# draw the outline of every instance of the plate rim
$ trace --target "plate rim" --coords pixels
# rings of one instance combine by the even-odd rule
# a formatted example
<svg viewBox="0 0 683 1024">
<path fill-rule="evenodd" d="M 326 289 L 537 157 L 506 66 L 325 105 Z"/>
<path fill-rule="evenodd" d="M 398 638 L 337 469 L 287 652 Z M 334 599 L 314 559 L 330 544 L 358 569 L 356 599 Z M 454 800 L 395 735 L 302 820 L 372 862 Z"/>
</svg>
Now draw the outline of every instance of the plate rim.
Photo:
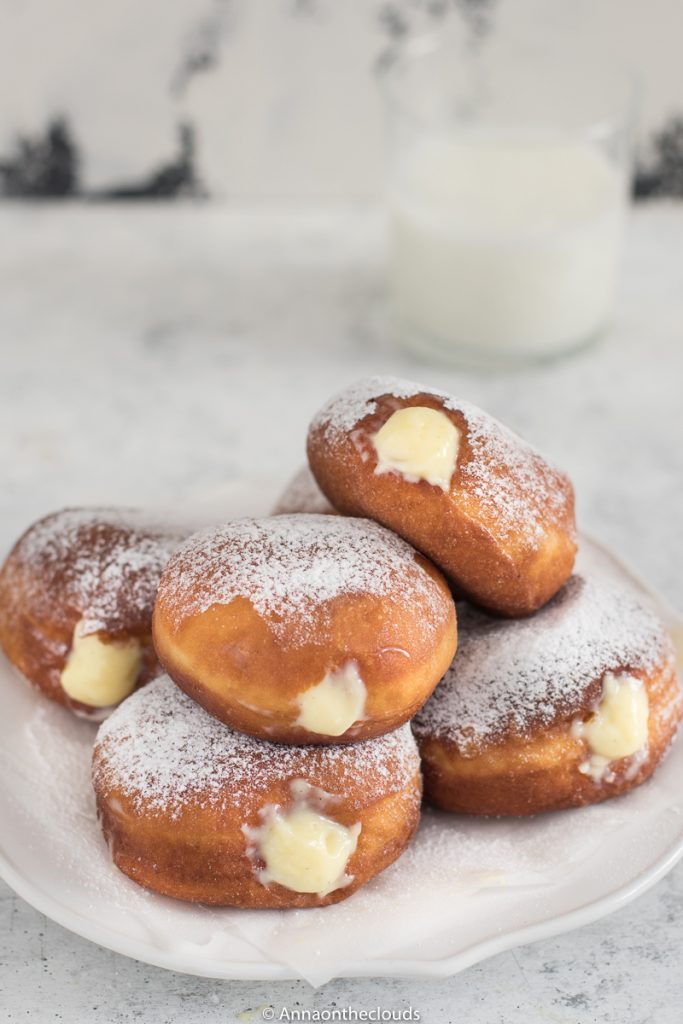
<svg viewBox="0 0 683 1024">
<path fill-rule="evenodd" d="M 645 870 L 624 884 L 568 911 L 522 927 L 509 927 L 503 932 L 474 942 L 466 948 L 447 956 L 427 959 L 398 958 L 342 962 L 331 978 L 444 978 L 453 976 L 475 964 L 509 950 L 568 932 L 599 920 L 631 903 L 662 879 L 683 857 L 683 827 L 680 834 Z M 13 862 L 0 842 L 0 876 L 15 894 L 44 916 L 77 935 L 114 952 L 158 968 L 192 976 L 223 980 L 268 981 L 306 980 L 288 964 L 268 959 L 243 935 L 238 936 L 245 947 L 254 951 L 255 959 L 240 961 L 201 958 L 187 952 L 167 952 L 142 940 L 122 935 L 110 926 L 100 924 L 73 910 L 35 882 L 26 878 Z M 652 599 L 656 600 L 669 623 L 682 620 L 678 611 L 662 597 L 617 553 L 591 533 L 581 530 L 581 537 L 611 558 L 634 583 Z M 240 492 L 257 490 L 262 499 L 265 491 L 274 497 L 275 481 L 241 479 L 230 482 L 230 486 L 221 488 L 221 496 L 225 497 L 226 490 Z"/>
<path fill-rule="evenodd" d="M 331 978 L 375 977 L 433 977 L 444 978 L 454 976 L 467 968 L 508 950 L 566 933 L 606 917 L 637 899 L 668 874 L 683 857 L 683 831 L 678 839 L 646 870 L 630 882 L 571 911 L 521 928 L 511 928 L 501 934 L 474 943 L 466 949 L 442 958 L 422 960 L 393 958 L 368 961 L 349 961 Z M 0 846 L 0 876 L 16 894 L 36 910 L 66 929 L 109 950 L 150 965 L 192 976 L 223 980 L 306 981 L 300 974 L 285 964 L 260 960 L 236 962 L 230 960 L 218 970 L 216 960 L 209 960 L 204 970 L 201 961 L 190 964 L 188 954 L 168 954 L 139 940 L 122 937 L 110 929 L 96 924 L 65 906 L 20 874 Z M 246 946 L 251 945 L 245 937 L 239 936 Z"/>
</svg>

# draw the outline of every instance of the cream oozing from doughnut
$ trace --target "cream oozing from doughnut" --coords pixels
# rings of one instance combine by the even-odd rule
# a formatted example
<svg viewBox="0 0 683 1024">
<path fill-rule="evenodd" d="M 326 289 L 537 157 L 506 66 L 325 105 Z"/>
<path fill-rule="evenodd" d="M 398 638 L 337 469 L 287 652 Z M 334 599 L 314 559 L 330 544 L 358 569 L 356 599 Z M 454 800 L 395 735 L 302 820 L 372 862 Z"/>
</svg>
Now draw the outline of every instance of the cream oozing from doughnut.
<svg viewBox="0 0 683 1024">
<path fill-rule="evenodd" d="M 423 480 L 447 492 L 455 469 L 461 434 L 445 413 L 428 407 L 412 406 L 395 411 L 372 438 L 378 461 L 375 473 L 397 472 L 411 483 Z"/>
<path fill-rule="evenodd" d="M 265 862 L 265 869 L 259 874 L 264 884 L 275 882 L 297 892 L 314 893 L 323 896 L 348 884 L 352 879 L 344 873 L 346 866 L 356 847 L 361 826 L 358 824 L 350 828 L 307 808 L 299 807 L 284 814 L 278 811 L 264 828 L 259 845 L 259 851 Z"/>
<path fill-rule="evenodd" d="M 80 621 L 74 631 L 72 647 L 60 676 L 62 688 L 72 700 L 97 708 L 109 707 L 118 703 L 130 694 L 135 687 L 141 669 L 143 650 L 142 645 L 138 639 L 105 642 L 96 634 L 82 635 Z"/>
<path fill-rule="evenodd" d="M 577 719 L 572 723 L 571 735 L 587 743 L 591 755 L 578 769 L 597 780 L 604 776 L 613 762 L 646 751 L 648 739 L 649 705 L 647 692 L 641 680 L 628 674 L 607 672 L 604 676 L 601 698 L 593 713 L 586 719 Z"/>
<path fill-rule="evenodd" d="M 493 618 L 468 606 L 459 610 L 459 649 L 454 663 L 414 722 L 416 735 L 440 738 L 455 743 L 462 756 L 473 757 L 508 734 L 526 738 L 534 730 L 567 721 L 567 730 L 576 729 L 574 718 L 585 713 L 587 691 L 612 673 L 621 679 L 624 667 L 649 674 L 669 658 L 669 644 L 658 618 L 630 591 L 595 577 L 573 576 L 554 599 L 531 618 L 510 621 Z M 626 701 L 626 693 L 615 703 L 609 692 L 602 691 L 608 702 L 585 736 L 587 744 L 592 739 L 601 750 L 616 749 L 618 726 L 611 735 L 607 722 L 616 717 Z M 633 708 L 626 711 L 628 747 L 643 737 L 642 699 L 634 695 Z"/>
<path fill-rule="evenodd" d="M 326 675 L 321 682 L 303 692 L 297 700 L 301 711 L 296 723 L 311 732 L 333 736 L 340 736 L 364 715 L 366 696 L 366 688 L 355 663 L 351 662 L 341 668 Z"/>
<path fill-rule="evenodd" d="M 311 425 L 311 431 L 322 430 L 330 443 L 363 429 L 357 425 L 364 419 L 377 411 L 377 399 L 386 394 L 401 401 L 425 394 L 437 399 L 444 409 L 460 413 L 464 419 L 468 445 L 468 458 L 458 464 L 458 488 L 476 493 L 483 512 L 494 518 L 503 537 L 526 538 L 528 543 L 541 543 L 546 536 L 548 524 L 555 521 L 564 522 L 566 518 L 566 495 L 561 490 L 547 484 L 545 477 L 537 471 L 539 456 L 535 449 L 494 418 L 470 403 L 456 399 L 446 393 L 403 379 L 388 377 L 372 377 L 360 381 L 326 404 L 315 417 Z M 505 467 L 505 473 L 498 472 L 500 465 Z"/>
<path fill-rule="evenodd" d="M 267 805 L 259 811 L 263 822 L 259 828 L 244 827 L 243 831 L 250 845 L 250 856 L 264 862 L 264 867 L 258 870 L 258 877 L 265 886 L 274 882 L 296 892 L 311 893 L 323 896 L 350 883 L 353 877 L 346 874 L 347 863 L 355 851 L 362 826 L 360 822 L 347 826 L 335 820 L 330 810 L 336 801 L 334 796 L 301 780 L 294 780 L 290 785 L 294 803 L 285 809 L 277 805 Z"/>
</svg>

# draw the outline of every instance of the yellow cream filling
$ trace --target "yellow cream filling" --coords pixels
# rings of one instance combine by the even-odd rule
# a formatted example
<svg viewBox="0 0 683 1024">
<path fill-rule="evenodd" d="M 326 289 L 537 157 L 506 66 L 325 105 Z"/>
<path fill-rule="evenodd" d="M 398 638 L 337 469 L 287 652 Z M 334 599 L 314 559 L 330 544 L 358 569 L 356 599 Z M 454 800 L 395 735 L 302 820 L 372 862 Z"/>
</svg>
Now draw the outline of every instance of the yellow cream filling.
<svg viewBox="0 0 683 1024">
<path fill-rule="evenodd" d="M 629 675 L 616 676 L 612 673 L 606 673 L 603 679 L 603 690 L 600 702 L 594 713 L 585 721 L 573 722 L 572 735 L 586 741 L 591 752 L 591 762 L 581 770 L 597 778 L 611 762 L 633 755 L 646 747 L 648 739 L 649 707 L 647 693 L 642 681 Z"/>
<path fill-rule="evenodd" d="M 265 868 L 261 873 L 261 880 L 266 883 L 275 882 L 296 892 L 324 895 L 347 884 L 350 880 L 345 874 L 346 865 L 355 850 L 361 827 L 360 823 L 348 828 L 302 804 L 283 814 L 279 810 L 270 817 L 259 832 L 258 853 L 265 863 Z"/>
<path fill-rule="evenodd" d="M 105 642 L 96 634 L 80 636 L 78 624 L 74 632 L 71 650 L 60 678 L 62 687 L 71 699 L 93 707 L 107 707 L 118 704 L 133 691 L 140 671 L 142 659 L 142 644 L 136 639 L 124 641 Z"/>
<path fill-rule="evenodd" d="M 410 482 L 424 480 L 447 491 L 456 466 L 460 440 L 460 432 L 444 412 L 426 407 L 416 406 L 397 410 L 372 438 L 377 455 L 376 473 L 397 472 Z"/>
<path fill-rule="evenodd" d="M 355 664 L 352 662 L 338 670 L 327 674 L 322 681 L 301 694 L 298 700 L 300 712 L 296 723 L 311 732 L 333 736 L 340 736 L 364 715 L 366 696 L 366 688 Z"/>
</svg>

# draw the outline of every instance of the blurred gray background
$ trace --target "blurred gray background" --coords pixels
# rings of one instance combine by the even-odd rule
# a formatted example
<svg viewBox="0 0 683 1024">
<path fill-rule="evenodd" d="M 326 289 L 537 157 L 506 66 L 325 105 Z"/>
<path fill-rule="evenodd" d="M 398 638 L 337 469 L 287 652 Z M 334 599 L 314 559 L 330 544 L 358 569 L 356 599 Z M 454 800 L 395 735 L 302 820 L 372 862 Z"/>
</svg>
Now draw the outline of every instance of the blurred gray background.
<svg viewBox="0 0 683 1024">
<path fill-rule="evenodd" d="M 525 35 L 549 31 L 571 41 L 578 53 L 588 43 L 609 61 L 622 61 L 635 70 L 640 83 L 639 194 L 683 195 L 683 96 L 681 89 L 683 6 L 679 0 L 572 0 L 324 0 L 103 0 L 89 5 L 79 0 L 0 0 L 0 191 L 11 196 L 63 195 L 102 199 L 193 194 L 240 199 L 372 201 L 379 193 L 382 179 L 381 106 L 374 78 L 408 36 L 424 32 L 459 32 L 465 45 L 484 46 L 496 32 Z"/>
</svg>

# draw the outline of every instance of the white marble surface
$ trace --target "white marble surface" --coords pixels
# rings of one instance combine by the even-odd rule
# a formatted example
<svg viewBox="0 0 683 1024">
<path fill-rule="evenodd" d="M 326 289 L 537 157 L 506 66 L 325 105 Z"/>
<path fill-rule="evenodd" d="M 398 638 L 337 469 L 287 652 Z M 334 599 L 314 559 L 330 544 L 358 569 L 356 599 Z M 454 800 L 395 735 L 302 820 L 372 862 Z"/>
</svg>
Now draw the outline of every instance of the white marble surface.
<svg viewBox="0 0 683 1024">
<path fill-rule="evenodd" d="M 55 112 L 65 115 L 80 149 L 83 186 L 99 188 L 144 177 L 175 153 L 178 123 L 191 123 L 197 134 L 197 172 L 213 196 L 276 197 L 302 201 L 376 197 L 383 183 L 382 108 L 375 73 L 377 65 L 400 46 L 405 34 L 442 33 L 468 38 L 472 24 L 490 24 L 494 38 L 524 37 L 525 48 L 538 43 L 543 32 L 561 40 L 581 65 L 589 42 L 603 60 L 634 69 L 639 80 L 638 121 L 645 156 L 653 133 L 681 112 L 680 41 L 683 30 L 683 7 L 678 0 L 608 0 L 568 3 L 558 0 L 430 0 L 368 0 L 344 3 L 333 0 L 163 0 L 103 0 L 88 4 L 78 0 L 0 0 L 0 155 L 11 152 L 16 134 L 41 132 Z"/>
<path fill-rule="evenodd" d="M 683 208 L 664 206 L 640 209 L 631 225 L 619 311 L 613 331 L 602 345 L 567 362 L 510 375 L 458 373 L 421 365 L 392 351 L 384 324 L 381 229 L 378 218 L 362 211 L 231 212 L 213 207 L 97 208 L 6 207 L 0 211 L 4 242 L 0 256 L 0 518 L 4 543 L 40 512 L 72 502 L 182 502 L 189 494 L 208 493 L 240 474 L 282 478 L 301 461 L 306 422 L 326 394 L 368 371 L 399 372 L 456 390 L 501 416 L 568 469 L 577 486 L 580 523 L 620 550 L 668 599 L 682 607 L 683 418 L 680 409 L 683 355 Z M 448 981 L 341 980 L 314 992 L 304 983 L 224 983 L 175 975 L 125 959 L 66 933 L 0 886 L 0 1010 L 8 1021 L 207 1022 L 260 1019 L 260 1007 L 417 1009 L 428 1022 L 629 1022 L 678 1023 L 683 995 L 683 864 L 639 901 L 589 928 L 505 954 Z"/>
</svg>

